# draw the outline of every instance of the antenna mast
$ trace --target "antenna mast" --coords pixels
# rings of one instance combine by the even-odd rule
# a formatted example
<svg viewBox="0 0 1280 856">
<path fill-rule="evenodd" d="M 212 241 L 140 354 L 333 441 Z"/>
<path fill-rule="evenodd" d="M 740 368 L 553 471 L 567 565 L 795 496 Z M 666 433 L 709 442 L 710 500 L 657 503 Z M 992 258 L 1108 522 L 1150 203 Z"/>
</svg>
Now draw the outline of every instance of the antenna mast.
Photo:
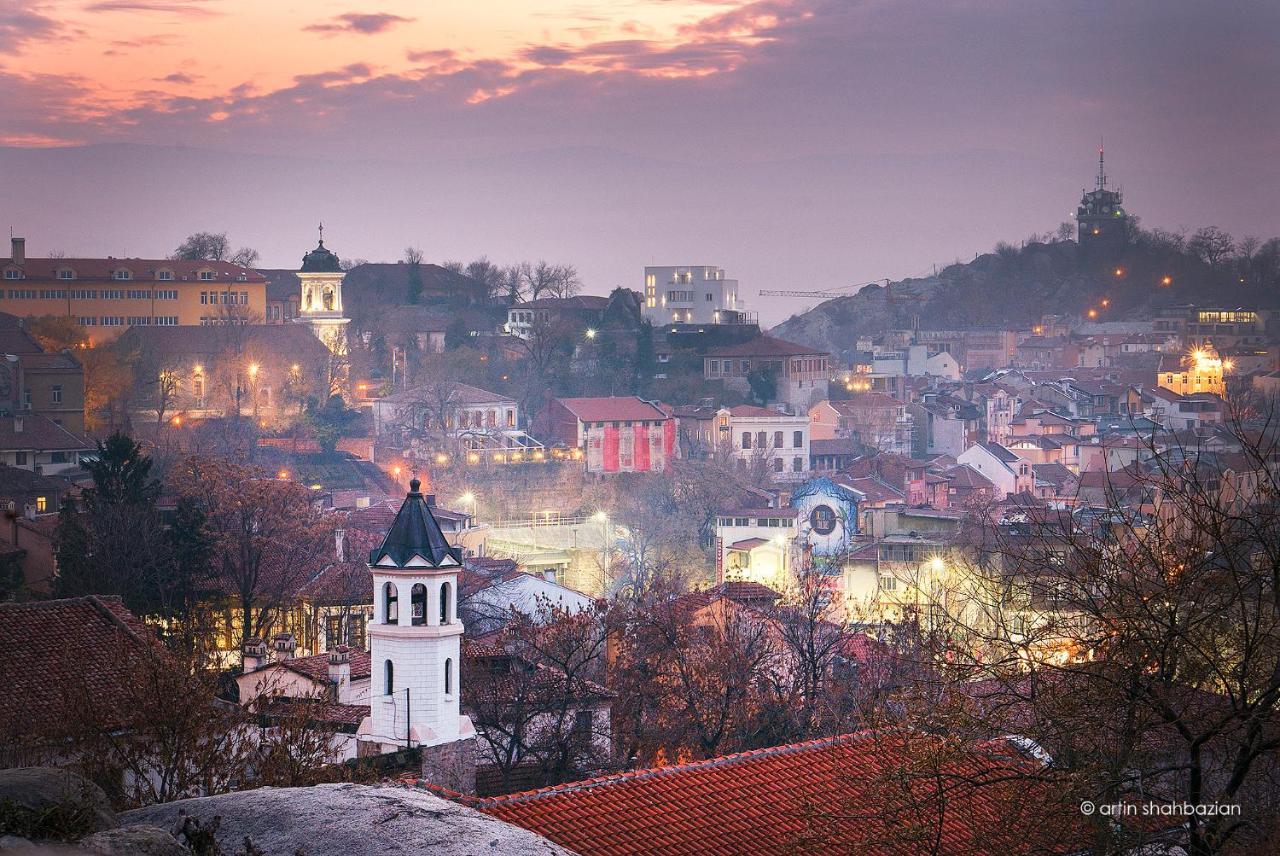
<svg viewBox="0 0 1280 856">
<path fill-rule="evenodd" d="M 1099 155 L 1098 174 L 1096 180 L 1096 189 L 1101 190 L 1105 189 L 1106 179 L 1104 164 L 1104 145 L 1100 140 Z"/>
</svg>

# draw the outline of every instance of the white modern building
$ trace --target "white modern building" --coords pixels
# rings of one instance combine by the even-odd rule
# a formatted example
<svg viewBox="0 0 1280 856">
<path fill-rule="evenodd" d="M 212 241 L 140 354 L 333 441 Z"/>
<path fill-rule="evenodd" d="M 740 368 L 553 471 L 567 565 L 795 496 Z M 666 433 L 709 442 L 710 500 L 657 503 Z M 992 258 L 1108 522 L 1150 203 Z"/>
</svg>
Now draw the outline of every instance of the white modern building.
<svg viewBox="0 0 1280 856">
<path fill-rule="evenodd" d="M 657 326 L 674 323 L 714 324 L 727 323 L 742 323 L 747 317 L 739 298 L 738 280 L 726 278 L 724 269 L 713 266 L 648 266 L 644 268 L 643 317 Z"/>
</svg>

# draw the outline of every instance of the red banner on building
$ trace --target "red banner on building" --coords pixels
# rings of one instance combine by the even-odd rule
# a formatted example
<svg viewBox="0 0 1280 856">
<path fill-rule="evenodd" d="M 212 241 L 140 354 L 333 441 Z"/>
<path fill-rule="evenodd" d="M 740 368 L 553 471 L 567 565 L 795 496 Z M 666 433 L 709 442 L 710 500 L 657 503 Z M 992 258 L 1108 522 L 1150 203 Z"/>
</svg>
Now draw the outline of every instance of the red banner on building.
<svg viewBox="0 0 1280 856">
<path fill-rule="evenodd" d="M 603 466 L 604 472 L 619 472 L 619 456 L 620 450 L 619 429 L 608 425 L 604 430 Z"/>
<path fill-rule="evenodd" d="M 635 426 L 634 431 L 634 472 L 646 472 L 650 470 L 649 427 Z"/>
</svg>

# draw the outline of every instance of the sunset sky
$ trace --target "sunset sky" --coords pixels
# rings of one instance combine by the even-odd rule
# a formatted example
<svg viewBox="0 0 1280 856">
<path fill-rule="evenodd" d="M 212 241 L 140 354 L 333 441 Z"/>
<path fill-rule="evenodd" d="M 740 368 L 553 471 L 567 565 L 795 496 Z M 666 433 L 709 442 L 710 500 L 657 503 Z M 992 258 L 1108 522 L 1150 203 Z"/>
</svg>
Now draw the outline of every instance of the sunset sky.
<svg viewBox="0 0 1280 856">
<path fill-rule="evenodd" d="M 203 169 L 209 201 L 205 210 L 52 209 L 44 190 L 67 171 L 68 151 L 39 156 L 1 149 L 24 175 L 0 203 L 0 213 L 38 247 L 160 254 L 187 228 L 214 228 L 261 249 L 266 264 L 291 264 L 317 216 L 325 216 L 349 255 L 391 259 L 408 243 L 425 244 L 429 258 L 544 256 L 578 263 L 595 292 L 638 280 L 643 263 L 720 263 L 753 288 L 842 283 L 911 273 L 1058 225 L 1091 179 L 1098 140 L 1105 137 L 1111 169 L 1145 224 L 1173 228 L 1215 224 L 1239 233 L 1280 234 L 1280 110 L 1280 3 L 1113 0 L 718 0 L 430 0 L 167 0 L 0 0 L 0 144 L 25 149 L 121 143 L 221 153 L 243 159 L 233 179 Z M 282 178 L 316 160 L 331 164 L 333 202 L 291 199 Z M 106 189 L 122 167 L 90 148 L 76 167 Z M 388 164 L 422 172 L 412 197 L 398 198 Z M 485 179 L 500 173 L 523 183 L 519 202 Z M 267 180 L 249 183 L 245 164 L 275 158 Z M 251 212 L 218 193 L 231 187 L 255 196 Z M 465 196 L 435 212 L 421 202 L 435 193 Z M 527 203 L 532 194 L 562 194 L 556 205 Z M 760 307 L 776 316 L 798 306 Z"/>
</svg>

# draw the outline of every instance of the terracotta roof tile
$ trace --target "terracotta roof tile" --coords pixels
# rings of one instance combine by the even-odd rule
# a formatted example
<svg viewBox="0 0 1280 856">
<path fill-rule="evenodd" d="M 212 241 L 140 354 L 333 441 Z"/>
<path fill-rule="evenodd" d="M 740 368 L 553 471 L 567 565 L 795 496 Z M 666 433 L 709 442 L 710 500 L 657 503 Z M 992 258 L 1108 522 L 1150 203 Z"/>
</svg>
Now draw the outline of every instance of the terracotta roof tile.
<svg viewBox="0 0 1280 856">
<path fill-rule="evenodd" d="M 908 763 L 908 743 L 901 734 L 861 734 L 769 748 L 692 763 L 638 771 L 505 796 L 468 801 L 480 811 L 542 835 L 585 856 L 624 856 L 628 854 L 700 854 L 883 853 L 912 852 L 891 826 L 892 807 L 884 804 L 883 778 Z M 941 852 L 1004 856 L 1017 835 L 1033 835 L 1038 852 L 1073 852 L 1087 843 L 1087 831 L 1070 808 L 1049 824 L 1030 807 L 1043 808 L 1050 795 L 1024 781 L 1000 784 L 994 780 L 1023 763 L 1005 753 L 997 756 L 976 751 L 958 755 L 946 778 L 954 780 L 940 824 Z M 921 810 L 925 802 L 913 802 L 913 810 Z"/>
<path fill-rule="evenodd" d="M 126 699 L 120 689 L 131 677 L 130 659 L 156 643 L 140 620 L 126 609 L 118 597 L 88 596 L 77 598 L 27 603 L 0 604 L 0 648 L 6 655 L 0 658 L 0 682 L 6 689 L 0 696 L 0 732 L 8 737 L 25 732 L 54 737 L 61 723 L 74 720 L 65 710 L 69 698 L 62 692 L 64 685 L 86 686 L 101 703 L 104 712 Z"/>
</svg>

